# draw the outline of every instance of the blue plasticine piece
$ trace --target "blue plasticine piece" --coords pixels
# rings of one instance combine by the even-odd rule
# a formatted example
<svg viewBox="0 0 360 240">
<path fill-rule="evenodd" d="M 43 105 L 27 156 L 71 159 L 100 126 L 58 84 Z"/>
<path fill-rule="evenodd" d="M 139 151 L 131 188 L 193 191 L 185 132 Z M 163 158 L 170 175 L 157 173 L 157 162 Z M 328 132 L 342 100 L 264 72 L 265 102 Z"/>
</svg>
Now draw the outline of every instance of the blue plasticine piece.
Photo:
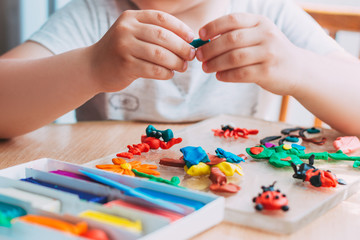
<svg viewBox="0 0 360 240">
<path fill-rule="evenodd" d="M 148 189 L 144 188 L 136 188 L 137 191 L 142 193 L 153 197 L 154 198 L 160 199 L 171 202 L 177 204 L 183 205 L 191 208 L 197 210 L 204 206 L 204 203 L 198 201 L 185 198 L 178 196 L 176 196 L 169 194 Z"/>
<path fill-rule="evenodd" d="M 106 185 L 117 189 L 123 192 L 125 195 L 138 198 L 144 201 L 158 206 L 158 207 L 166 209 L 175 212 L 185 215 L 185 210 L 182 208 L 170 202 L 161 199 L 155 198 L 147 194 L 141 192 L 136 189 L 133 188 L 115 181 L 105 177 L 92 173 L 82 170 L 78 171 L 89 177 L 97 181 Z"/>
<path fill-rule="evenodd" d="M 221 158 L 226 158 L 227 162 L 233 163 L 237 163 L 244 162 L 246 161 L 242 158 L 230 152 L 228 152 L 220 148 L 217 148 L 215 151 L 218 157 Z"/>
<path fill-rule="evenodd" d="M 294 148 L 298 149 L 298 150 L 302 151 L 306 149 L 307 148 L 301 145 L 295 144 L 290 145 Z"/>
<path fill-rule="evenodd" d="M 26 178 L 20 180 L 23 181 L 31 183 L 50 188 L 57 190 L 66 192 L 71 193 L 77 195 L 80 199 L 92 202 L 100 203 L 105 204 L 103 203 L 107 203 L 107 197 L 105 196 L 100 196 L 85 192 L 72 189 L 55 184 L 49 183 L 43 181 L 37 180 L 33 178 Z"/>
<path fill-rule="evenodd" d="M 193 165 L 197 165 L 201 162 L 207 163 L 205 162 L 210 162 L 210 161 L 206 152 L 200 147 L 186 146 L 188 147 L 181 148 L 180 151 L 182 152 L 184 161 L 185 161 L 187 167 L 189 168 Z"/>
<path fill-rule="evenodd" d="M 11 220 L 18 217 L 23 216 L 27 214 L 25 210 L 22 208 L 17 206 L 2 202 L 0 202 L 0 226 L 7 227 L 11 227 Z"/>
<path fill-rule="evenodd" d="M 194 40 L 189 44 L 191 45 L 195 48 L 197 48 L 211 41 L 209 40 L 207 40 L 205 41 L 199 38 L 200 39 L 196 39 Z"/>
<path fill-rule="evenodd" d="M 164 142 L 167 142 L 171 140 L 174 136 L 173 131 L 171 129 L 167 129 L 162 131 L 163 130 L 157 130 L 154 126 L 150 125 L 148 125 L 148 127 L 146 129 L 146 135 L 149 137 L 156 137 L 152 134 L 155 133 L 160 133 L 160 136 L 163 138 Z"/>
</svg>

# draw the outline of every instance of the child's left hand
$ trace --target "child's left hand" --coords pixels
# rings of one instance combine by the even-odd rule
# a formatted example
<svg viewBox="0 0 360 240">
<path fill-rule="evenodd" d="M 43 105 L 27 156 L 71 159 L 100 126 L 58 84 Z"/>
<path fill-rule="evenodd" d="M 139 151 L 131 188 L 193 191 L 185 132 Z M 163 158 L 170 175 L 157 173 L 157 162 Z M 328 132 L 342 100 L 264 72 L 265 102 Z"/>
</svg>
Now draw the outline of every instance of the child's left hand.
<svg viewBox="0 0 360 240">
<path fill-rule="evenodd" d="M 301 77 L 301 64 L 299 64 L 299 58 L 300 49 L 291 43 L 281 31 L 268 19 L 262 16 L 242 13 L 237 13 L 222 17 L 211 22 L 200 29 L 199 34 L 202 40 L 211 39 L 209 43 L 204 45 L 197 50 L 196 56 L 199 61 L 203 62 L 203 70 L 208 73 L 217 72 L 216 76 L 218 80 L 226 82 L 238 82 L 255 83 L 267 90 L 280 95 L 292 94 L 297 83 Z"/>
</svg>

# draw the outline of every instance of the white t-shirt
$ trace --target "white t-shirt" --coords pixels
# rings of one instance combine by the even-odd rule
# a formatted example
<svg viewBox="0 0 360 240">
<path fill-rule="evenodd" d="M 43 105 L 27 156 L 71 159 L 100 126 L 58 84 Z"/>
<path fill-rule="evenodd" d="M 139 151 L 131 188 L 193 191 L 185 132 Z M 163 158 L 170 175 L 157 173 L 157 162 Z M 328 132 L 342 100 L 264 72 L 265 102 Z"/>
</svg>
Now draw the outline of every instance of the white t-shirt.
<svg viewBox="0 0 360 240">
<path fill-rule="evenodd" d="M 232 83 L 226 83 L 217 81 L 214 74 L 207 74 L 202 71 L 201 63 L 196 60 L 190 62 L 188 70 L 184 73 L 176 73 L 172 80 L 165 81 L 142 79 L 138 79 L 125 89 L 115 93 L 105 93 L 99 94 L 76 110 L 77 120 L 104 120 L 108 119 L 127 120 L 139 120 L 161 122 L 171 122 L 196 121 L 220 114 L 244 115 L 251 116 L 255 114 L 257 109 L 257 102 L 260 89 L 256 84 Z M 123 11 L 138 8 L 129 0 L 73 0 L 67 6 L 56 12 L 40 30 L 30 37 L 30 40 L 40 43 L 55 54 L 59 54 L 78 48 L 89 46 L 95 43 L 102 37 Z M 320 54 L 326 54 L 341 48 L 317 25 L 315 21 L 290 0 L 232 0 L 231 12 L 245 12 L 259 14 L 266 16 L 273 21 L 292 43 L 298 46 Z"/>
</svg>

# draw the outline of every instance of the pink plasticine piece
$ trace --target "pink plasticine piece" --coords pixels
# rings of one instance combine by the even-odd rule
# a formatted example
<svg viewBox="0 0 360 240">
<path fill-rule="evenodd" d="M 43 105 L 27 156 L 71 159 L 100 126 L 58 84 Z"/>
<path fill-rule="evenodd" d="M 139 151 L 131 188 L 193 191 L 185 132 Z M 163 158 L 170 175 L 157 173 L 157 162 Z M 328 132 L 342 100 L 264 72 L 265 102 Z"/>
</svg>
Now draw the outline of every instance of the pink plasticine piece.
<svg viewBox="0 0 360 240">
<path fill-rule="evenodd" d="M 161 216 L 167 218 L 172 222 L 173 222 L 183 217 L 182 215 L 165 210 L 161 209 L 153 208 L 137 205 L 132 203 L 126 202 L 122 200 L 114 200 L 108 203 L 104 205 L 108 207 L 119 205 L 128 208 L 136 209 L 141 211 L 156 215 Z"/>
<path fill-rule="evenodd" d="M 347 136 L 343 137 L 338 137 L 333 143 L 333 145 L 337 151 L 340 150 L 344 153 L 349 153 L 354 151 L 360 148 L 360 140 L 355 136 Z"/>
</svg>

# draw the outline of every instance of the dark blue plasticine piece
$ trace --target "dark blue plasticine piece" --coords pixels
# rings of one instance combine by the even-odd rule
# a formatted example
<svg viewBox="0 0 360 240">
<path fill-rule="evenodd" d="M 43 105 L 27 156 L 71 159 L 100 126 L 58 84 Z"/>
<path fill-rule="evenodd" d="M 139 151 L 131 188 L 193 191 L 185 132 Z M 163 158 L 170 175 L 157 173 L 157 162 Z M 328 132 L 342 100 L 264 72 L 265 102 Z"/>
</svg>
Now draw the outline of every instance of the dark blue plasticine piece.
<svg viewBox="0 0 360 240">
<path fill-rule="evenodd" d="M 30 178 L 21 179 L 21 181 L 23 181 L 27 182 L 46 187 L 61 191 L 67 192 L 70 193 L 77 195 L 80 199 L 92 202 L 101 203 L 107 203 L 107 197 L 105 196 L 99 196 L 89 193 L 76 190 L 50 183 L 38 180 L 35 179 L 30 177 Z"/>
<path fill-rule="evenodd" d="M 191 45 L 195 48 L 197 48 L 211 41 L 209 40 L 207 40 L 205 41 L 199 38 L 200 39 L 196 39 L 194 40 L 189 44 Z"/>
</svg>

